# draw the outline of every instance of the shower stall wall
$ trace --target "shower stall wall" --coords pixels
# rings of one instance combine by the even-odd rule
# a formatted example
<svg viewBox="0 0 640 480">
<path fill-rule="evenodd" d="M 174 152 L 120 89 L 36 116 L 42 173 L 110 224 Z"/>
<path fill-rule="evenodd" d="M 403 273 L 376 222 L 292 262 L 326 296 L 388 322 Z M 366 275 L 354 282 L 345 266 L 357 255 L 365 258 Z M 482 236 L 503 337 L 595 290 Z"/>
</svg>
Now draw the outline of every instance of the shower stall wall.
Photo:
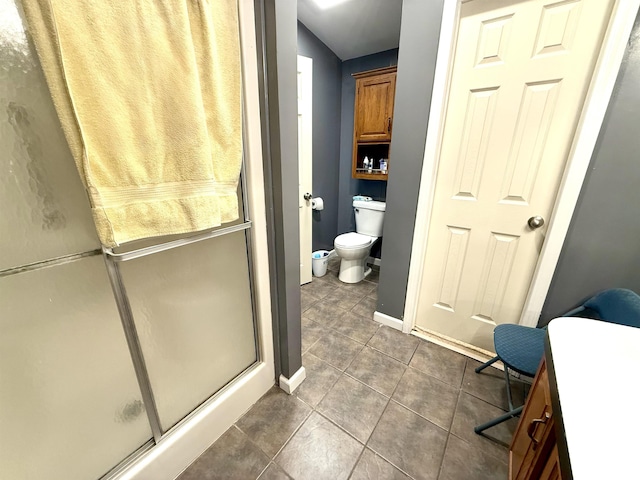
<svg viewBox="0 0 640 480">
<path fill-rule="evenodd" d="M 253 3 L 240 1 L 245 121 L 245 166 L 239 191 L 243 211 L 239 221 L 202 234 L 146 240 L 115 251 L 101 249 L 95 233 L 88 202 L 59 124 L 38 60 L 28 38 L 18 0 L 0 0 L 0 166 L 0 253 L 0 471 L 5 479 L 174 478 L 274 383 L 274 375 L 260 134 L 259 120 Z"/>
</svg>

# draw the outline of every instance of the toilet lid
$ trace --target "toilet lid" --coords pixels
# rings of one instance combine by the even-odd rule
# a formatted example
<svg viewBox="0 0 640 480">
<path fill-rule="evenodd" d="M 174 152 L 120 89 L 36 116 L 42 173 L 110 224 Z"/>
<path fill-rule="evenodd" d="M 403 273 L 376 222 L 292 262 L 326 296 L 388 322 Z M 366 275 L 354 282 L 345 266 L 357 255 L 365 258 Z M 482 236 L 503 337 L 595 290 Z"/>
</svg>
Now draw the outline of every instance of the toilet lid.
<svg viewBox="0 0 640 480">
<path fill-rule="evenodd" d="M 352 232 L 337 236 L 334 242 L 335 246 L 343 248 L 355 248 L 368 246 L 372 241 L 372 237 L 365 235 Z"/>
</svg>

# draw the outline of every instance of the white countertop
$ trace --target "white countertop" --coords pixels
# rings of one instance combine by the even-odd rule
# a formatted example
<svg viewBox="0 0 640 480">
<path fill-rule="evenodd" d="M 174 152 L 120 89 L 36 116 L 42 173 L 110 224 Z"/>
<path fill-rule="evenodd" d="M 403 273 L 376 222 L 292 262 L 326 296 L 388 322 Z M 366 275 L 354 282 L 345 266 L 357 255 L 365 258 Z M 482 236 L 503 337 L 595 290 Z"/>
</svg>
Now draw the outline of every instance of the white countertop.
<svg viewBox="0 0 640 480">
<path fill-rule="evenodd" d="M 640 479 L 640 328 L 628 327 L 584 318 L 558 318 L 550 322 L 548 329 L 552 368 L 549 373 L 555 376 L 560 410 L 573 478 L 577 480 L 588 479 Z M 551 359 L 547 351 L 547 363 Z"/>
</svg>

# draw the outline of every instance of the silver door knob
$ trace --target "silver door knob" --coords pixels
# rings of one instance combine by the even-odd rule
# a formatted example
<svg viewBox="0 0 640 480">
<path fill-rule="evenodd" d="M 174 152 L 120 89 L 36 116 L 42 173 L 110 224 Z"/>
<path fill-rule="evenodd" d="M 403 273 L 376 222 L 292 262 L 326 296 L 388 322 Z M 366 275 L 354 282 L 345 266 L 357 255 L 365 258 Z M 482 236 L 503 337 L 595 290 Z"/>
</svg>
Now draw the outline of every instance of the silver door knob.
<svg viewBox="0 0 640 480">
<path fill-rule="evenodd" d="M 533 230 L 534 230 L 543 226 L 544 225 L 544 221 L 543 217 L 539 216 L 532 216 L 534 217 L 529 218 L 527 223 L 529 227 Z"/>
<path fill-rule="evenodd" d="M 312 194 L 310 193 L 305 193 L 303 197 L 306 201 L 310 201 L 312 198 Z"/>
</svg>

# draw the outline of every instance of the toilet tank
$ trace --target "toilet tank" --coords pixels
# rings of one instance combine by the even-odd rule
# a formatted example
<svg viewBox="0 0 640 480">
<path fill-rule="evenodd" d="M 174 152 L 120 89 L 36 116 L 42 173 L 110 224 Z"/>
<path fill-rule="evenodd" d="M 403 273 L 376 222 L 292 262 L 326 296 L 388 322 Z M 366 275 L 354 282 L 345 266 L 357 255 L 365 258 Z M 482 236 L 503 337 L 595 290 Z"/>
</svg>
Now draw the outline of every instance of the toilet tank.
<svg viewBox="0 0 640 480">
<path fill-rule="evenodd" d="M 356 232 L 358 233 L 375 237 L 382 237 L 384 215 L 387 203 L 378 201 L 366 201 L 354 200 L 353 205 L 355 214 Z"/>
</svg>

